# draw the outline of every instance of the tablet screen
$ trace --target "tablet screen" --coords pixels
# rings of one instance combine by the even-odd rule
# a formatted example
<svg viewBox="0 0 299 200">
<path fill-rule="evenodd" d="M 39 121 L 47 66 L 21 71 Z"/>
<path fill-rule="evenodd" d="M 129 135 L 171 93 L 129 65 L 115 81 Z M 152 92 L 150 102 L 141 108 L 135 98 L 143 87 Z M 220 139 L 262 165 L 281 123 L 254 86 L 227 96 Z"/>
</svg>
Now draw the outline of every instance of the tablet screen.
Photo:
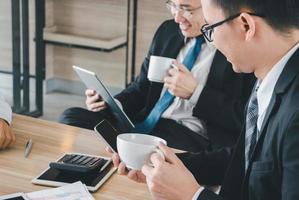
<svg viewBox="0 0 299 200">
<path fill-rule="evenodd" d="M 93 171 L 85 173 L 70 171 L 61 170 L 50 168 L 37 178 L 37 180 L 51 181 L 65 183 L 73 183 L 79 181 L 80 181 L 84 184 L 89 187 L 95 187 L 107 174 L 113 166 L 111 162 L 104 170 L 100 172 L 96 171 Z"/>
</svg>

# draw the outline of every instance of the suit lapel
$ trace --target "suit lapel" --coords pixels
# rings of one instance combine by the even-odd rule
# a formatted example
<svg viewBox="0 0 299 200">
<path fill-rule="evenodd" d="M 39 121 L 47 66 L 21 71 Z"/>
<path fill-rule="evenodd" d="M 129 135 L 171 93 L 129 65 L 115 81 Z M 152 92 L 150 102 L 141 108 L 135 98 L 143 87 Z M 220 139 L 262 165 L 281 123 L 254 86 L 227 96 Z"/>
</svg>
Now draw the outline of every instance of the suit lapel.
<svg viewBox="0 0 299 200">
<path fill-rule="evenodd" d="M 171 37 L 168 38 L 168 41 L 166 38 L 166 44 L 164 45 L 164 49 L 162 49 L 161 54 L 162 54 L 161 56 L 169 57 L 172 58 L 176 59 L 180 51 L 185 44 L 184 43 L 184 37 L 181 33 L 179 29 L 178 30 L 177 34 L 175 34 Z"/>
</svg>

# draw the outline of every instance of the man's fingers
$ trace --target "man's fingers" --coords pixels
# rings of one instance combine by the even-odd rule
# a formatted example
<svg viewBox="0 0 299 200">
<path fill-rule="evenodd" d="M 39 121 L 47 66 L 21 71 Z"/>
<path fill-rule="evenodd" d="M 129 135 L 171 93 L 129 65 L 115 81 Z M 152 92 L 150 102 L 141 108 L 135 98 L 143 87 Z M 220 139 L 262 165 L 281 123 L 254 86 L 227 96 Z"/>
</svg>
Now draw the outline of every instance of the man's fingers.
<svg viewBox="0 0 299 200">
<path fill-rule="evenodd" d="M 9 146 L 12 141 L 12 137 L 10 131 L 7 129 L 4 131 L 6 136 L 5 139 L 5 140 L 3 144 L 3 148 L 5 149 Z"/>
<path fill-rule="evenodd" d="M 147 165 L 145 165 L 141 168 L 143 169 L 141 170 L 143 174 L 147 177 L 150 177 L 152 173 L 152 171 L 154 168 Z"/>
<path fill-rule="evenodd" d="M 120 158 L 118 154 L 116 153 L 115 152 L 112 156 L 112 160 L 115 167 L 118 167 L 120 163 Z"/>
<path fill-rule="evenodd" d="M 123 162 L 120 162 L 119 166 L 118 164 L 118 174 L 123 175 L 127 175 L 128 172 L 126 166 Z"/>
<path fill-rule="evenodd" d="M 127 174 L 128 178 L 130 178 L 132 180 L 137 181 L 135 182 L 145 183 L 146 179 L 143 173 L 142 175 L 142 172 L 137 170 L 131 170 L 128 172 L 128 176 Z"/>
<path fill-rule="evenodd" d="M 87 101 L 91 104 L 95 103 L 96 102 L 100 101 L 100 97 L 97 95 L 95 95 L 87 98 L 89 99 Z"/>
<path fill-rule="evenodd" d="M 172 68 L 168 70 L 168 74 L 171 76 L 173 76 L 177 74 L 179 72 L 178 69 Z"/>
<path fill-rule="evenodd" d="M 5 141 L 5 136 L 6 138 L 5 133 L 3 129 L 0 129 L 0 149 L 4 149 L 3 148 Z"/>
<path fill-rule="evenodd" d="M 13 146 L 14 145 L 16 141 L 16 137 L 13 131 L 11 129 L 12 140 L 9 146 Z"/>
<path fill-rule="evenodd" d="M 177 63 L 174 63 L 176 67 L 177 67 L 179 71 L 185 72 L 189 72 L 189 71 L 186 66 L 180 63 L 176 62 Z"/>
<path fill-rule="evenodd" d="M 150 160 L 155 167 L 160 165 L 161 163 L 165 162 L 164 157 L 163 159 L 161 155 L 157 153 L 153 153 L 150 158 Z"/>
<path fill-rule="evenodd" d="M 163 81 L 164 81 L 164 84 L 169 84 L 169 85 L 173 82 L 173 78 L 169 76 L 166 76 Z"/>
<path fill-rule="evenodd" d="M 106 108 L 106 105 L 105 107 L 101 107 L 93 109 L 90 111 L 97 112 L 98 112 Z"/>
<path fill-rule="evenodd" d="M 88 88 L 85 92 L 85 95 L 88 97 L 94 96 L 96 94 L 95 90 L 89 89 Z"/>
<path fill-rule="evenodd" d="M 111 149 L 110 147 L 106 146 L 105 151 L 106 149 L 106 152 L 110 153 L 114 153 Z"/>
<path fill-rule="evenodd" d="M 106 108 L 106 102 L 104 101 L 99 101 L 101 102 L 96 102 L 91 104 L 90 107 L 91 110 L 93 111 L 97 109 L 101 109 Z"/>
<path fill-rule="evenodd" d="M 93 95 L 95 96 L 91 96 L 86 98 L 86 102 L 85 102 L 89 110 L 91 110 L 91 106 L 98 101 L 99 101 L 99 99 L 97 95 Z"/>
<path fill-rule="evenodd" d="M 128 178 L 135 181 L 139 181 L 138 180 L 137 170 L 130 170 L 127 175 Z"/>
<path fill-rule="evenodd" d="M 179 160 L 175 154 L 172 150 L 172 149 L 166 146 L 165 144 L 161 143 L 159 144 L 159 148 L 163 153 L 165 157 L 165 160 L 170 163 L 172 164 L 174 163 L 178 163 L 178 159 Z"/>
</svg>

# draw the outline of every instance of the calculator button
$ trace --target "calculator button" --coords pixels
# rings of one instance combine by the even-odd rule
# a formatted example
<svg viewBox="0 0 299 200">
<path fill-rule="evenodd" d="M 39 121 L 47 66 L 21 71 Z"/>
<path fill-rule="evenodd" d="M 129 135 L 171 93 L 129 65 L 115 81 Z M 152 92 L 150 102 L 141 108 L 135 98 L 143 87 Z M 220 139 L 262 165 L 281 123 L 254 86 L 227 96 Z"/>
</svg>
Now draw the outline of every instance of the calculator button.
<svg viewBox="0 0 299 200">
<path fill-rule="evenodd" d="M 81 158 L 74 162 L 74 164 L 80 164 L 80 166 L 82 162 L 86 159 L 88 158 L 84 156 L 81 157 Z"/>
<path fill-rule="evenodd" d="M 77 163 L 75 162 L 83 157 L 82 155 L 78 155 L 73 158 L 74 159 L 69 160 L 69 163 Z"/>
<path fill-rule="evenodd" d="M 87 159 L 86 159 L 80 164 L 85 165 L 89 162 L 93 160 L 93 157 L 87 157 Z"/>
<path fill-rule="evenodd" d="M 101 158 L 96 158 L 89 163 L 90 166 L 93 165 L 103 159 Z"/>
<path fill-rule="evenodd" d="M 105 159 L 101 159 L 101 158 L 96 162 L 92 164 L 97 166 L 97 168 L 101 168 L 107 161 Z"/>
<path fill-rule="evenodd" d="M 68 162 L 76 156 L 73 155 L 67 155 L 63 157 L 62 162 L 68 163 L 66 162 Z"/>
</svg>

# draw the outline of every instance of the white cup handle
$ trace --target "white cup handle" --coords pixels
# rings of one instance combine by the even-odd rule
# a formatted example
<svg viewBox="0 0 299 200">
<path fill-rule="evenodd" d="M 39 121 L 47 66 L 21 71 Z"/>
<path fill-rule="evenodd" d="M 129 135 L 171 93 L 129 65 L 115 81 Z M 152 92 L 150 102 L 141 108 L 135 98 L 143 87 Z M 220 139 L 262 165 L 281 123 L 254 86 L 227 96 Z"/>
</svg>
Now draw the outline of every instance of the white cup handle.
<svg viewBox="0 0 299 200">
<path fill-rule="evenodd" d="M 161 156 L 163 160 L 165 160 L 165 156 L 164 153 L 159 149 L 157 148 L 153 150 L 152 154 L 155 153 L 157 153 Z M 149 166 L 154 167 L 152 161 L 151 163 L 150 159 L 149 157 L 148 164 Z"/>
</svg>

